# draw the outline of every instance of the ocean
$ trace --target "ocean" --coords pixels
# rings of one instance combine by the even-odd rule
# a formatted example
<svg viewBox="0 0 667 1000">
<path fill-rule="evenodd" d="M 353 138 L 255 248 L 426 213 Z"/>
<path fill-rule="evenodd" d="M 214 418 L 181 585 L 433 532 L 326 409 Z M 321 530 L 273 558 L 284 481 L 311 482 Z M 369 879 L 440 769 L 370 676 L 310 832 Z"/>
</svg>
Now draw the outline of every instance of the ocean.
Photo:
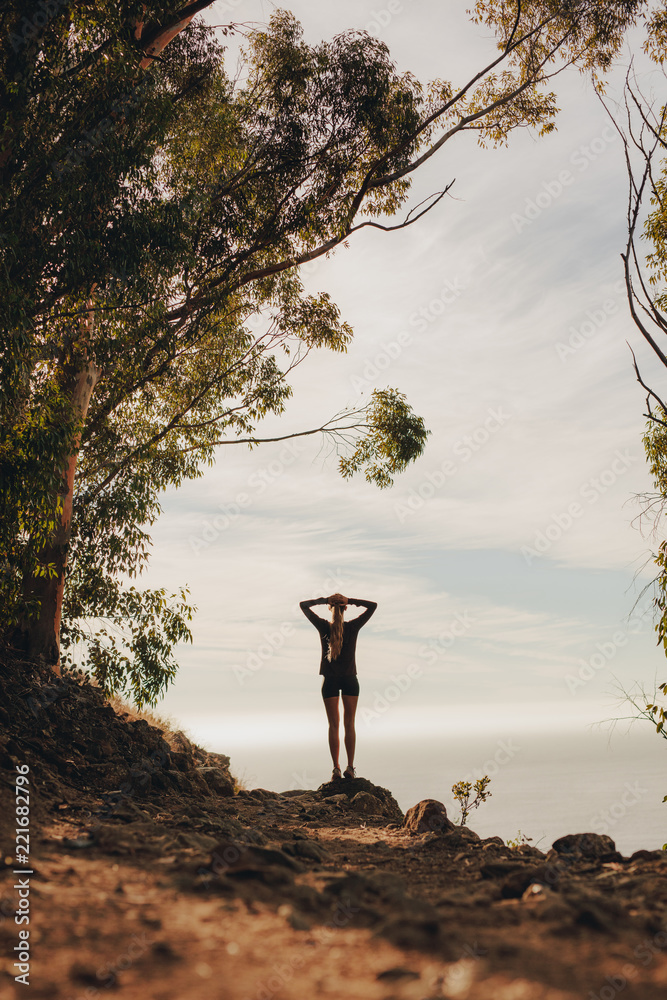
<svg viewBox="0 0 667 1000">
<path fill-rule="evenodd" d="M 545 852 L 559 836 L 590 831 L 608 834 L 626 857 L 637 849 L 659 849 L 667 840 L 667 804 L 662 801 L 667 792 L 667 744 L 646 724 L 637 724 L 627 733 L 593 730 L 519 734 L 511 739 L 493 734 L 420 737 L 416 734 L 371 742 L 358 739 L 357 774 L 390 790 L 404 811 L 425 797 L 444 801 L 451 819 L 458 823 L 460 811 L 450 791 L 454 782 L 489 775 L 491 796 L 469 815 L 468 826 L 484 837 L 498 835 L 506 841 L 522 835 Z M 280 791 L 298 787 L 315 788 L 330 777 L 331 769 L 324 725 L 321 737 L 258 745 L 216 732 L 209 722 L 204 733 L 193 720 L 188 732 L 210 749 L 230 755 L 232 771 L 247 788 L 260 787 Z"/>
</svg>

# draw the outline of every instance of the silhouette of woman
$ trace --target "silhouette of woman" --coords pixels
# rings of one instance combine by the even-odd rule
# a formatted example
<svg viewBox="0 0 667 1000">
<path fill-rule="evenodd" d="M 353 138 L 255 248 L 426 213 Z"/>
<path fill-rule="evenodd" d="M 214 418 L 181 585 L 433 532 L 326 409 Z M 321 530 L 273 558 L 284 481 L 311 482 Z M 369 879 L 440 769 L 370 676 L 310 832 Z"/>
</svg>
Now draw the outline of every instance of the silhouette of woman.
<svg viewBox="0 0 667 1000">
<path fill-rule="evenodd" d="M 328 737 L 333 766 L 332 781 L 342 778 L 339 760 L 339 692 L 342 697 L 344 721 L 344 739 L 347 761 L 344 777 L 355 778 L 354 759 L 356 741 L 355 718 L 359 692 L 355 658 L 357 636 L 361 627 L 370 619 L 377 607 L 376 602 L 348 598 L 338 593 L 328 597 L 300 602 L 300 607 L 304 614 L 318 630 L 321 639 L 322 655 L 319 672 L 323 677 L 322 694 L 329 724 Z M 366 609 L 360 616 L 348 621 L 344 621 L 344 612 L 348 605 L 358 606 Z M 310 609 L 318 604 L 327 604 L 332 613 L 331 621 L 322 618 Z"/>
</svg>

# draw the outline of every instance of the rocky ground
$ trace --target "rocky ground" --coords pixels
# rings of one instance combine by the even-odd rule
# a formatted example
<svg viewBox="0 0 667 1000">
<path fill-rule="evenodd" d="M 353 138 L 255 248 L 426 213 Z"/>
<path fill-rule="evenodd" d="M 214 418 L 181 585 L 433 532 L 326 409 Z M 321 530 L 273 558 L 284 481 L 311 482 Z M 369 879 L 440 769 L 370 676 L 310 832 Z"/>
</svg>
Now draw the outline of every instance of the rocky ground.
<svg viewBox="0 0 667 1000">
<path fill-rule="evenodd" d="M 667 993 L 667 853 L 643 851 L 624 859 L 607 837 L 575 834 L 561 839 L 545 854 L 527 845 L 516 849 L 450 823 L 442 804 L 427 799 L 403 816 L 390 792 L 362 779 L 323 784 L 318 790 L 237 790 L 225 756 L 205 753 L 186 739 L 116 713 L 95 688 L 75 677 L 60 681 L 21 662 L 6 660 L 0 667 L 0 833 L 3 866 L 0 870 L 0 1000 L 23 996 L 87 1000 L 108 995 L 159 1000 L 274 1000 L 337 996 L 407 1000 L 615 1000 L 663 1000 Z M 16 875 L 16 778 L 28 765 L 30 874 Z M 13 962 L 27 956 L 29 991 L 14 979 L 23 970 Z M 16 910 L 29 916 L 29 923 L 15 923 Z"/>
</svg>

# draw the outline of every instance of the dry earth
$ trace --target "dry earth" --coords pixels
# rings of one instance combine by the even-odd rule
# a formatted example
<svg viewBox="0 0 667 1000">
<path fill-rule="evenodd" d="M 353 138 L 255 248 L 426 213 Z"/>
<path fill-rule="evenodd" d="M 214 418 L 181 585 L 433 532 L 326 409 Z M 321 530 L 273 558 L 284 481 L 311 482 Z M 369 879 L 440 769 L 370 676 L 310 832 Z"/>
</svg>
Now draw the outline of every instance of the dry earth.
<svg viewBox="0 0 667 1000">
<path fill-rule="evenodd" d="M 280 1000 L 341 996 L 390 1000 L 615 1000 L 663 1000 L 667 994 L 667 853 L 642 851 L 623 859 L 609 839 L 592 835 L 563 838 L 546 855 L 528 846 L 516 850 L 453 825 L 440 805 L 426 802 L 403 817 L 390 792 L 361 779 L 280 793 L 257 789 L 235 793 L 226 756 L 207 754 L 184 738 L 117 714 L 95 688 L 77 679 L 55 680 L 27 664 L 5 659 L 0 670 L 0 831 L 4 867 L 0 871 L 0 1000 L 24 996 L 77 1000 L 108 997 L 209 1000 Z M 30 875 L 16 875 L 15 776 L 29 766 Z M 29 987 L 15 981 L 19 930 L 29 930 Z M 14 922 L 22 880 L 30 924 Z"/>
</svg>

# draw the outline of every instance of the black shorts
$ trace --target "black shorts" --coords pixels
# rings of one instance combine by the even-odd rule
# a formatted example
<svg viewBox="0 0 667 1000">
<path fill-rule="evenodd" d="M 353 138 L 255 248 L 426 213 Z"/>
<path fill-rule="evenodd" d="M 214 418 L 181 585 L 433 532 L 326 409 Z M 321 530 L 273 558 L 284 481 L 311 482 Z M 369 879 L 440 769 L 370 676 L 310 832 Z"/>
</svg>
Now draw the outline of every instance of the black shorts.
<svg viewBox="0 0 667 1000">
<path fill-rule="evenodd" d="M 322 690 L 322 698 L 338 697 L 339 692 L 343 695 L 358 696 L 360 691 L 358 679 L 356 675 L 349 675 L 351 676 L 338 678 L 332 677 L 325 677 L 323 681 Z"/>
</svg>

